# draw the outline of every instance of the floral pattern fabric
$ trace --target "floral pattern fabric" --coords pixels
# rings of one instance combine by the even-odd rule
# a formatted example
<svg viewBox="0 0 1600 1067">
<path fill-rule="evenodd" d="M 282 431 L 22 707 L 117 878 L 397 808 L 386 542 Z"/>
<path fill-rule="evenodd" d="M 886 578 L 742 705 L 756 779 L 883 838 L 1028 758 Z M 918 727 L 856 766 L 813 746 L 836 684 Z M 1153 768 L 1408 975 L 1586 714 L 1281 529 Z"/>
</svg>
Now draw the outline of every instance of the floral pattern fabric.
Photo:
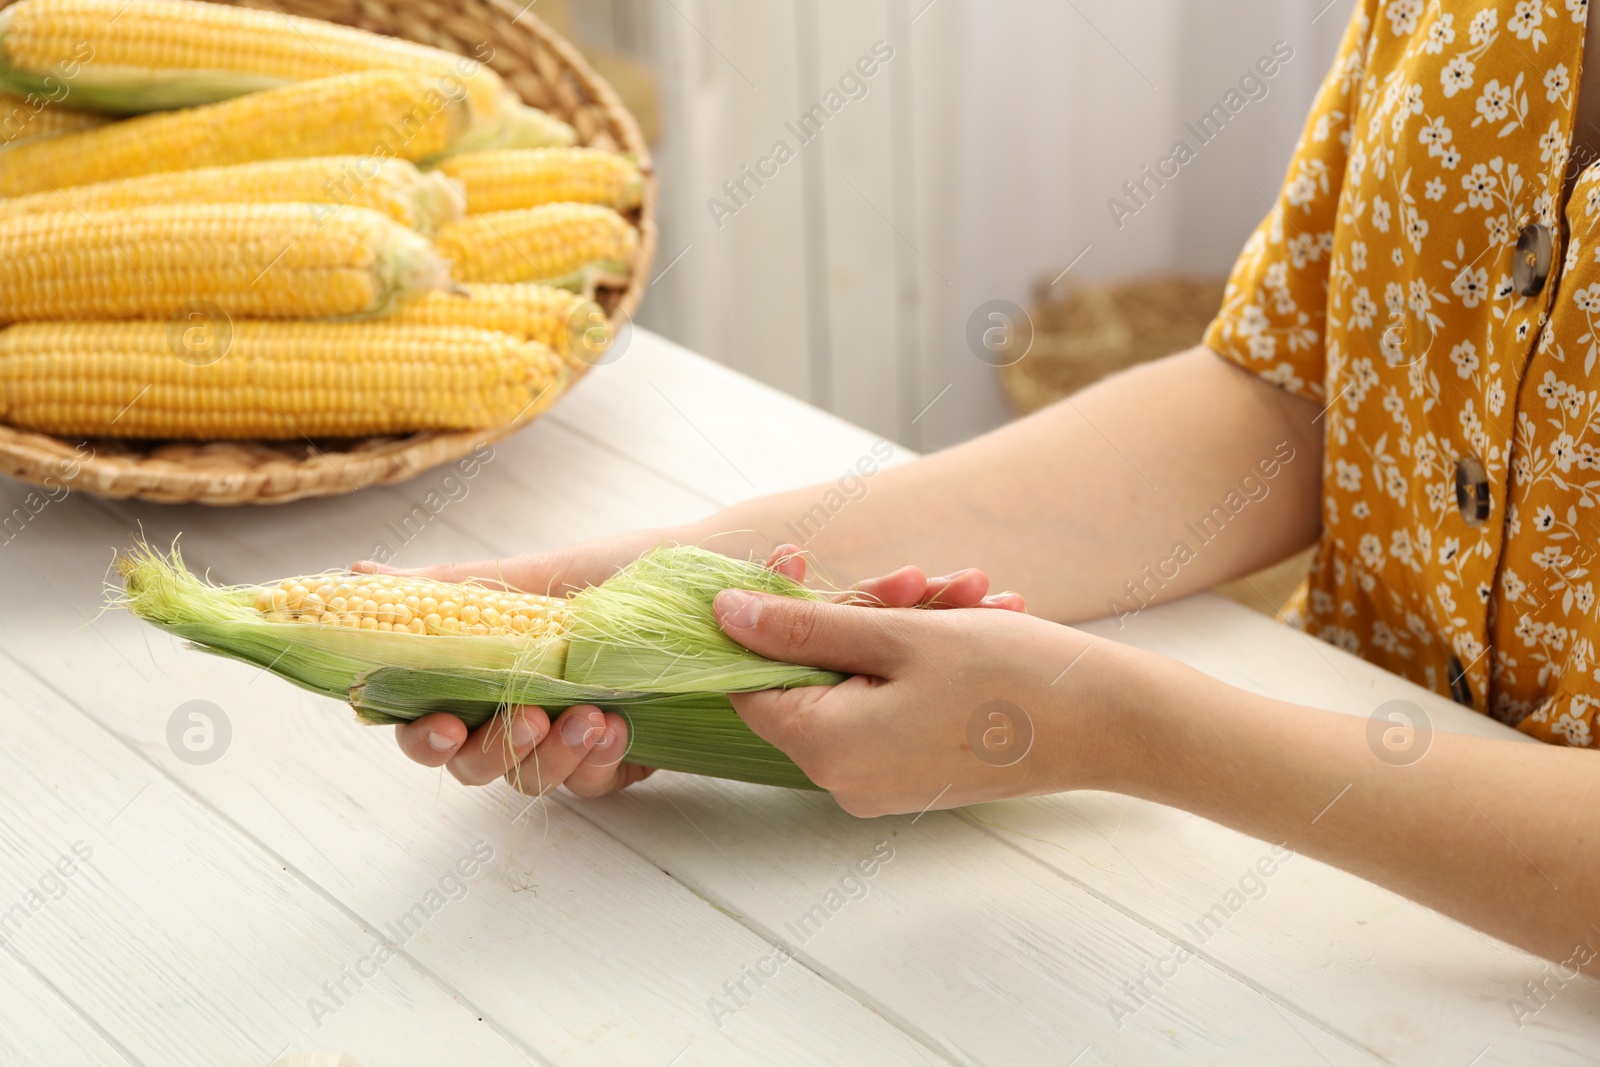
<svg viewBox="0 0 1600 1067">
<path fill-rule="evenodd" d="M 1571 156 L 1588 0 L 1359 0 L 1336 61 L 1318 96 L 1275 206 L 1246 244 L 1206 340 L 1214 351 L 1324 408 L 1323 531 L 1309 577 L 1292 613 L 1308 632 L 1549 742 L 1600 746 L 1600 624 L 1594 558 L 1600 539 L 1600 167 Z M 1544 233 L 1552 247 L 1548 280 L 1531 296 L 1519 291 L 1512 264 L 1520 234 Z M 1487 481 L 1489 517 L 1481 521 L 1458 497 L 1458 470 Z"/>
</svg>

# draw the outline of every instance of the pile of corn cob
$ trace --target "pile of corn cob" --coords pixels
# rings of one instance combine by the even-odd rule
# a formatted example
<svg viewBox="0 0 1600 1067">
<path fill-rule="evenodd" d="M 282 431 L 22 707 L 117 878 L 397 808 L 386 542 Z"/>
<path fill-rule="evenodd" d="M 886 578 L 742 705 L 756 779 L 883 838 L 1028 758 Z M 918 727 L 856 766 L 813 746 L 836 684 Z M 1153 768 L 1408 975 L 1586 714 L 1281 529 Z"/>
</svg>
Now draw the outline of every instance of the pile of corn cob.
<svg viewBox="0 0 1600 1067">
<path fill-rule="evenodd" d="M 625 214 L 640 206 L 645 178 L 627 156 L 577 146 L 573 128 L 518 101 L 489 67 L 454 53 L 321 21 L 192 0 L 22 0 L 0 11 L 0 423 L 53 435 L 202 440 L 349 437 L 497 427 L 537 414 L 610 343 L 611 325 L 591 298 L 596 284 L 626 276 L 637 253 L 638 233 Z"/>
</svg>

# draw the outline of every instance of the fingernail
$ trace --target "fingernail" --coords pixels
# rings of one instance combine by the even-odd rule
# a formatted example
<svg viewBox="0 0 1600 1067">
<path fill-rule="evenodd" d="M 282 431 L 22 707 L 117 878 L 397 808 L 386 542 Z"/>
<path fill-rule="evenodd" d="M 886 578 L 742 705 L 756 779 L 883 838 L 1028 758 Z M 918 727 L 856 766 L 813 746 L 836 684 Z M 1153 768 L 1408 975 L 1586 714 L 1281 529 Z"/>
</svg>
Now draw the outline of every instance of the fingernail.
<svg viewBox="0 0 1600 1067">
<path fill-rule="evenodd" d="M 366 572 L 383 574 L 388 573 L 394 573 L 395 569 L 385 564 L 369 560 L 361 560 L 352 565 L 352 572 Z"/>
<path fill-rule="evenodd" d="M 946 575 L 929 579 L 929 584 L 938 583 L 953 583 L 968 574 L 973 572 L 973 568 L 966 568 Z"/>
<path fill-rule="evenodd" d="M 613 728 L 607 727 L 603 730 L 603 735 L 594 746 L 597 752 L 604 752 L 608 750 L 617 743 L 618 737 L 617 731 Z"/>
<path fill-rule="evenodd" d="M 763 598 L 745 591 L 729 589 L 718 593 L 714 606 L 725 624 L 736 629 L 752 629 L 757 623 L 763 607 Z"/>
<path fill-rule="evenodd" d="M 585 715 L 567 714 L 562 717 L 561 734 L 564 742 L 570 747 L 577 749 L 587 748 L 600 738 L 606 730 L 604 716 L 598 712 L 591 712 Z"/>
<path fill-rule="evenodd" d="M 539 736 L 533 725 L 529 722 L 525 714 L 518 713 L 513 720 L 511 728 L 511 737 L 514 746 L 519 749 L 532 746 L 539 740 Z"/>
<path fill-rule="evenodd" d="M 427 740 L 430 747 L 439 752 L 449 751 L 455 747 L 455 742 L 448 737 L 438 732 L 430 731 L 428 734 Z"/>
</svg>

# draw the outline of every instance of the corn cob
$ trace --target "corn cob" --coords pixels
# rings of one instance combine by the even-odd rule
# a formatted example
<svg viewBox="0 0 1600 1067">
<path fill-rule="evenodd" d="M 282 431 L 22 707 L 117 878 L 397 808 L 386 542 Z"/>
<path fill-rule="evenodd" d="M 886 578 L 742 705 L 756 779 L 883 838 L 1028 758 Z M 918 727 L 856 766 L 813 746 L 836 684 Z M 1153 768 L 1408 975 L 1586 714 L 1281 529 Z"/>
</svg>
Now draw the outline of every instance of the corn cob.
<svg viewBox="0 0 1600 1067">
<path fill-rule="evenodd" d="M 450 584 L 419 578 L 359 575 L 340 577 L 325 575 L 286 579 L 275 586 L 258 590 L 252 604 L 267 620 L 428 635 L 455 634 L 472 636 L 507 635 L 538 637 L 562 632 L 565 622 L 565 599 L 510 591 L 499 591 L 475 584 Z"/>
<path fill-rule="evenodd" d="M 424 76 L 392 71 L 378 71 L 296 84 L 202 107 L 139 117 L 94 129 L 20 143 L 0 154 L 0 195 L 12 196 L 166 171 L 267 160 L 349 154 L 369 154 L 415 161 L 439 155 L 464 131 L 471 117 L 465 101 L 447 99 L 432 88 Z"/>
<path fill-rule="evenodd" d="M 108 120 L 103 116 L 62 106 L 36 94 L 16 95 L 0 91 L 0 145 L 9 144 L 25 138 L 53 133 L 93 128 L 105 124 Z"/>
<path fill-rule="evenodd" d="M 523 339 L 538 341 L 552 348 L 562 359 L 573 366 L 594 365 L 601 360 L 616 335 L 613 326 L 598 303 L 572 291 L 539 285 L 478 283 L 462 287 L 463 293 L 433 291 L 405 304 L 385 318 L 385 322 L 467 326 L 495 330 Z"/>
<path fill-rule="evenodd" d="M 363 721 L 374 724 L 401 723 L 444 710 L 476 728 L 510 704 L 534 704 L 551 712 L 587 703 L 626 715 L 630 729 L 626 760 L 643 765 L 798 788 L 815 788 L 787 757 L 752 733 L 733 710 L 726 693 L 842 682 L 839 674 L 762 659 L 728 639 L 716 623 L 711 603 L 718 592 L 731 587 L 805 599 L 824 597 L 756 564 L 689 547 L 664 547 L 651 552 L 606 581 L 563 600 L 501 592 L 476 584 L 448 585 L 404 577 L 310 576 L 262 587 L 209 585 L 187 572 L 175 549 L 169 556 L 138 545 L 117 563 L 125 588 L 112 591 L 113 603 L 200 647 L 251 663 L 312 691 L 352 704 Z"/>
<path fill-rule="evenodd" d="M 289 83 L 382 69 L 424 74 L 434 87 L 453 95 L 467 94 L 481 119 L 495 118 L 505 88 L 496 74 L 478 62 L 441 49 L 310 18 L 186 0 L 23 0 L 0 12 L 0 84 L 23 91 L 38 90 L 52 74 L 69 85 L 75 104 L 115 113 L 135 113 L 209 103 Z"/>
<path fill-rule="evenodd" d="M 366 208 L 349 208 L 318 219 L 302 205 L 167 205 L 121 211 L 65 212 L 0 221 L 0 321 L 32 321 L 52 319 L 168 318 L 190 301 L 206 300 L 226 315 L 275 318 L 375 315 L 426 289 L 449 284 L 448 271 L 425 238 Z"/>
<path fill-rule="evenodd" d="M 0 331 L 0 420 L 21 429 L 75 438 L 85 436 L 204 440 L 351 437 L 496 427 L 536 414 L 557 397 L 568 373 L 548 348 L 493 332 L 458 328 L 376 324 L 237 321 L 221 325 L 208 362 L 196 362 L 184 348 L 191 343 L 173 323 L 28 323 Z"/>
<path fill-rule="evenodd" d="M 423 174 L 405 160 L 358 156 L 330 156 L 199 168 L 96 183 L 0 200 L 0 221 L 29 215 L 75 211 L 87 212 L 179 204 L 304 203 L 308 214 L 321 220 L 344 206 L 372 208 L 411 229 L 430 233 L 438 224 L 460 218 L 465 207 L 459 189 L 441 174 Z"/>
<path fill-rule="evenodd" d="M 434 241 L 452 264 L 454 277 L 463 282 L 536 282 L 580 289 L 589 285 L 597 274 L 624 275 L 634 262 L 639 235 L 623 217 L 611 209 L 596 205 L 560 203 L 525 209 L 476 215 L 441 227 Z"/>
<path fill-rule="evenodd" d="M 544 148 L 477 152 L 453 155 L 438 164 L 437 169 L 458 182 L 465 192 L 469 212 L 473 214 L 528 208 L 548 203 L 571 202 L 598 204 L 623 212 L 635 208 L 641 203 L 644 182 L 642 173 L 632 160 L 614 153 L 585 148 Z"/>
</svg>

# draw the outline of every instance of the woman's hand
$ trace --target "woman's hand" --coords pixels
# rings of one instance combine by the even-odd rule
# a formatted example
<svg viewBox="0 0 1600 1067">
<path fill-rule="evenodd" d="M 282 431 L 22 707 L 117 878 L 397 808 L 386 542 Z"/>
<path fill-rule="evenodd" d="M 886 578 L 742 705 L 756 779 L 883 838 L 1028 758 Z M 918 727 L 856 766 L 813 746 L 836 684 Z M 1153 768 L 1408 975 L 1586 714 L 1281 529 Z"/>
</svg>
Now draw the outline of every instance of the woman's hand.
<svg viewBox="0 0 1600 1067">
<path fill-rule="evenodd" d="M 925 811 L 987 800 L 1103 785 L 1111 763 L 1101 712 L 1111 704 L 1095 681 L 1123 652 L 1095 638 L 1012 611 L 880 611 L 730 590 L 719 594 L 715 607 L 721 628 L 744 647 L 770 658 L 856 675 L 841 684 L 733 695 L 734 708 L 755 732 L 785 752 L 848 811 L 861 816 Z M 1072 674 L 1084 657 L 1101 661 Z"/>
</svg>

